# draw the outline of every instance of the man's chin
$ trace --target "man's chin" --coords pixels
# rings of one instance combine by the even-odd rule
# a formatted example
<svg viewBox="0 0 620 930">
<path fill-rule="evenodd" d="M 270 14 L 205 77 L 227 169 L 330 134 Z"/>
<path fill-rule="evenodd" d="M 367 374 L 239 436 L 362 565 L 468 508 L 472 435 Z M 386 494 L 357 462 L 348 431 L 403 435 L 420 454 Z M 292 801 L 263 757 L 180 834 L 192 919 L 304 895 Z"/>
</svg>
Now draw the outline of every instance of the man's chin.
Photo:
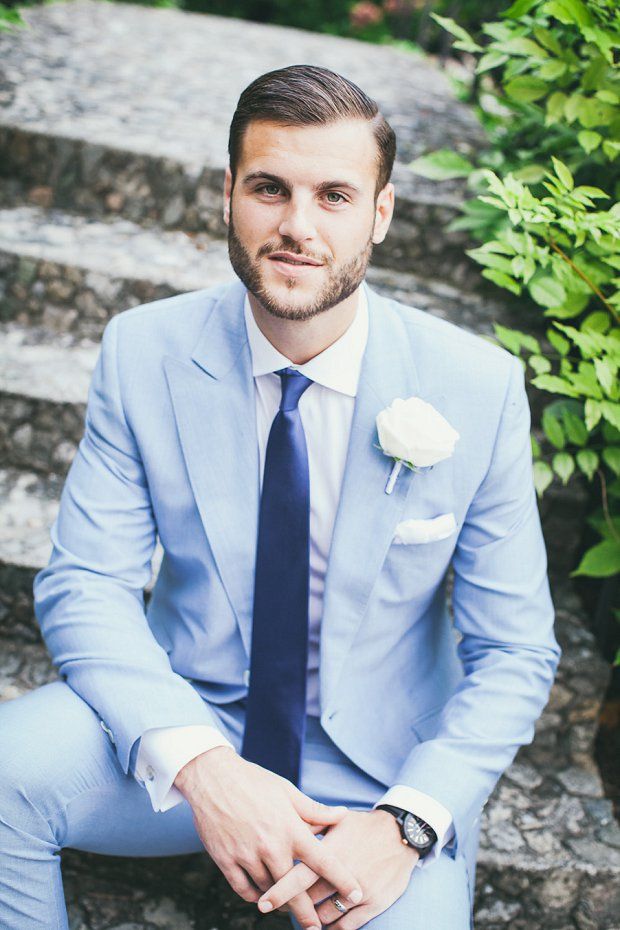
<svg viewBox="0 0 620 930">
<path fill-rule="evenodd" d="M 295 280 L 293 287 L 289 287 L 284 281 L 280 284 L 275 285 L 270 282 L 267 286 L 263 281 L 259 291 L 255 294 L 256 298 L 269 313 L 280 318 L 292 318 L 300 316 L 304 317 L 315 312 L 321 289 L 316 287 L 303 284 L 300 280 Z"/>
</svg>

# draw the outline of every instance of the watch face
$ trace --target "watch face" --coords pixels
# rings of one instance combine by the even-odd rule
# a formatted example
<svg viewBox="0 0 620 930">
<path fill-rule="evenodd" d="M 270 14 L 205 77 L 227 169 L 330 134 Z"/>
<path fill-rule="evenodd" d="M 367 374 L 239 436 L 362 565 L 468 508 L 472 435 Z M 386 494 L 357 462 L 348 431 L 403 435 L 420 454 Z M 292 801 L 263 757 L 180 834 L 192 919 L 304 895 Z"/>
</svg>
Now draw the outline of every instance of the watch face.
<svg viewBox="0 0 620 930">
<path fill-rule="evenodd" d="M 432 843 L 432 837 L 428 831 L 420 822 L 417 818 L 410 814 L 405 817 L 403 827 L 406 838 L 413 846 L 420 848 L 424 848 Z"/>
</svg>

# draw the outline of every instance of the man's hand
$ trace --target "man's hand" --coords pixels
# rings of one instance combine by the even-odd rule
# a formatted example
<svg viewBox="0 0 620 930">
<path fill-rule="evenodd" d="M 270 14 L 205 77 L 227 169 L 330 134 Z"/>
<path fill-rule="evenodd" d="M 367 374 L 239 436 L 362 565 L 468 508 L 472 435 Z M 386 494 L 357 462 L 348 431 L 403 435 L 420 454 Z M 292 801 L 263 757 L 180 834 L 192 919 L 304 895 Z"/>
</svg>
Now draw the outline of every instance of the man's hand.
<svg viewBox="0 0 620 930">
<path fill-rule="evenodd" d="M 305 862 L 332 887 L 337 888 L 344 900 L 358 892 L 358 900 L 362 899 L 362 891 L 353 873 L 314 835 L 339 822 L 348 812 L 346 807 L 327 806 L 308 797 L 287 779 L 244 759 L 229 747 L 217 746 L 196 757 L 179 772 L 174 783 L 191 805 L 197 831 L 205 847 L 232 887 L 244 900 L 256 902 L 260 895 L 294 867 L 295 858 Z M 320 928 L 320 921 L 308 894 L 299 892 L 290 908 L 303 928 Z"/>
<path fill-rule="evenodd" d="M 413 870 L 419 858 L 417 851 L 402 842 L 400 830 L 392 814 L 381 809 L 367 812 L 349 811 L 344 818 L 327 830 L 321 844 L 355 875 L 364 891 L 363 899 L 358 906 L 352 906 L 339 895 L 341 901 L 347 908 L 347 914 L 341 913 L 329 898 L 337 888 L 319 876 L 304 860 L 296 865 L 259 899 L 259 909 L 263 911 L 272 909 L 261 906 L 268 901 L 274 909 L 289 901 L 293 910 L 299 894 L 309 894 L 314 905 L 322 901 L 316 909 L 321 924 L 330 926 L 330 930 L 356 930 L 391 906 L 406 890 Z"/>
</svg>

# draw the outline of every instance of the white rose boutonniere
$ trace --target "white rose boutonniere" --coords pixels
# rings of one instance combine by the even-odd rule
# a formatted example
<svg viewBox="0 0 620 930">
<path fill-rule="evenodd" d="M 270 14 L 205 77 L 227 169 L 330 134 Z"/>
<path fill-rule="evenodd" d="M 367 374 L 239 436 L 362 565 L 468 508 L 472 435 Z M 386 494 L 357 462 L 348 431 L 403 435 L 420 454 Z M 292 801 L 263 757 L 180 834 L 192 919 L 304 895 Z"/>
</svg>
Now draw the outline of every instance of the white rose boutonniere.
<svg viewBox="0 0 620 930">
<path fill-rule="evenodd" d="M 395 458 L 395 463 L 385 488 L 385 493 L 391 493 L 401 468 L 403 465 L 417 472 L 451 456 L 459 434 L 432 405 L 415 396 L 405 400 L 397 398 L 377 415 L 376 422 L 380 446 L 384 454 Z"/>
</svg>

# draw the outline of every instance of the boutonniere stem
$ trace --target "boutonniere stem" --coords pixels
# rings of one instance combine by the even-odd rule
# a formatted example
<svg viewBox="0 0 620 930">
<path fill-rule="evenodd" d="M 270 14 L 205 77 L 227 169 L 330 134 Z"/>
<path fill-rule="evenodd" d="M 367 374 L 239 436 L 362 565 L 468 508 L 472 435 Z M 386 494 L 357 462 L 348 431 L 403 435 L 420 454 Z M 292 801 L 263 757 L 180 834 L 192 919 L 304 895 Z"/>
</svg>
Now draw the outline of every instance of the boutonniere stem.
<svg viewBox="0 0 620 930">
<path fill-rule="evenodd" d="M 390 494 L 394 487 L 400 471 L 403 464 L 401 460 L 396 460 L 392 469 L 387 483 L 385 489 L 385 493 Z"/>
</svg>

